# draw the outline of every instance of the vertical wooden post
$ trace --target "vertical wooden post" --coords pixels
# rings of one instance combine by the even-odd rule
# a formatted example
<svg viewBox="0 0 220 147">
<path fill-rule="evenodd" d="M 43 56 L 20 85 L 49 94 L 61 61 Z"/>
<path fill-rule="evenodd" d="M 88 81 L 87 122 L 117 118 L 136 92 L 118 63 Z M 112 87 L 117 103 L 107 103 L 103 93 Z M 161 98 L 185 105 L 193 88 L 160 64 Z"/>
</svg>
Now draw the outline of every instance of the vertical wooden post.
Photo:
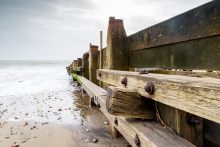
<svg viewBox="0 0 220 147">
<path fill-rule="evenodd" d="M 98 62 L 98 52 L 99 54 L 98 50 L 98 46 L 90 44 L 89 59 L 89 80 L 96 84 L 98 84 L 98 81 L 96 77 L 96 70 L 97 70 L 99 65 Z"/>
<path fill-rule="evenodd" d="M 77 67 L 81 67 L 82 65 L 82 58 L 77 58 Z"/>
<path fill-rule="evenodd" d="M 82 68 L 83 70 L 82 74 L 85 78 L 89 79 L 89 52 L 87 52 L 83 54 L 82 64 Z"/>
<path fill-rule="evenodd" d="M 107 37 L 107 52 L 106 50 L 107 58 L 108 69 L 119 70 L 128 70 L 128 52 L 127 41 L 127 37 L 125 29 L 124 30 L 123 20 L 119 19 L 115 19 L 115 17 L 110 17 L 109 20 L 108 30 Z"/>
<path fill-rule="evenodd" d="M 102 36 L 103 38 L 103 33 L 104 32 L 100 31 L 100 53 L 99 51 L 100 56 L 99 60 L 100 64 L 99 65 L 99 69 L 103 69 L 103 49 L 102 48 L 103 40 Z M 99 86 L 102 87 L 102 81 L 99 81 Z"/>
<path fill-rule="evenodd" d="M 124 30 L 123 20 L 119 19 L 115 19 L 115 17 L 111 17 L 110 16 L 109 21 L 107 36 L 107 45 L 106 56 L 107 68 L 113 70 L 127 70 L 129 69 L 128 64 L 128 54 L 127 41 L 127 37 L 125 29 Z M 119 133 L 112 123 L 111 125 L 111 132 L 115 132 L 113 133 L 113 137 L 117 137 Z"/>
<path fill-rule="evenodd" d="M 203 146 L 203 119 L 199 117 L 195 116 L 192 115 L 188 113 L 177 109 L 166 105 L 161 103 L 158 103 L 158 109 L 162 119 L 164 123 L 177 133 L 180 136 L 186 139 L 195 145 L 201 147 Z M 195 122 L 192 122 L 193 121 Z"/>
<path fill-rule="evenodd" d="M 104 32 L 100 31 L 100 63 L 99 68 L 102 69 L 103 69 L 103 54 L 102 50 L 103 38 L 102 39 L 103 35 L 103 33 Z"/>
<path fill-rule="evenodd" d="M 77 67 L 77 60 L 74 60 L 73 63 L 73 67 Z"/>
</svg>

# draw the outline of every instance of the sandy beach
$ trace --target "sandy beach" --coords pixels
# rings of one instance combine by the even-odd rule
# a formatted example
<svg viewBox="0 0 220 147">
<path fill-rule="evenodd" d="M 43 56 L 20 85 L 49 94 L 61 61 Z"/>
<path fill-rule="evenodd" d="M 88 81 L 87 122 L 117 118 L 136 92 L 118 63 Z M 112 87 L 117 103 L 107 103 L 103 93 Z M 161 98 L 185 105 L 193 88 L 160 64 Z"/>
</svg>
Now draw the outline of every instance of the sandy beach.
<svg viewBox="0 0 220 147">
<path fill-rule="evenodd" d="M 39 85 L 33 85 L 33 87 L 29 87 L 31 92 L 32 93 L 18 93 L 23 89 L 19 89 L 19 87 L 24 87 L 27 77 L 21 76 L 14 84 L 14 89 L 17 85 L 18 95 L 13 94 L 2 96 L 0 96 L 0 147 L 11 147 L 9 146 L 18 147 L 16 146 L 25 147 L 97 147 L 123 147 L 129 145 L 123 137 L 115 139 L 110 136 L 108 120 L 97 108 L 89 106 L 89 97 L 85 94 L 83 94 L 80 87 L 70 79 L 66 73 L 65 68 L 58 76 L 65 76 L 60 83 L 62 86 L 54 89 L 35 91 L 31 91 L 31 89 L 35 89 L 42 84 L 46 85 L 44 79 L 40 79 Z M 53 81 L 53 78 L 59 78 L 53 76 L 47 79 Z M 40 76 L 34 78 L 39 80 Z M 7 91 L 12 91 L 11 89 Z M 2 95 L 5 93 L 0 93 Z"/>
</svg>

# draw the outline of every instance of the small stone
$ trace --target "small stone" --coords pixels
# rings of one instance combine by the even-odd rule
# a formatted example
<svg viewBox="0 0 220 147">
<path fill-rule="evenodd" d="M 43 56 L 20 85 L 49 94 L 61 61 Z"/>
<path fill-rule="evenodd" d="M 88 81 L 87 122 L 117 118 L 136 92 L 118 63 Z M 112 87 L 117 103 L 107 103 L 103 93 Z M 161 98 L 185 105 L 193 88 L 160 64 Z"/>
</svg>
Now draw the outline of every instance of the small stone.
<svg viewBox="0 0 220 147">
<path fill-rule="evenodd" d="M 85 139 L 85 142 L 90 142 L 90 140 L 89 139 Z"/>
<path fill-rule="evenodd" d="M 28 113 L 25 113 L 25 116 L 28 116 Z"/>
<path fill-rule="evenodd" d="M 49 124 L 49 122 L 44 122 L 42 123 L 40 124 L 42 125 Z"/>
<path fill-rule="evenodd" d="M 14 144 L 10 147 L 19 147 L 19 146 L 15 141 Z"/>
<path fill-rule="evenodd" d="M 61 107 L 59 110 L 58 108 L 58 111 L 62 111 Z"/>
<path fill-rule="evenodd" d="M 95 143 L 99 142 L 98 141 L 98 139 L 95 138 L 91 140 L 94 142 Z"/>
<path fill-rule="evenodd" d="M 110 124 L 108 122 L 104 121 L 104 124 L 106 125 Z"/>
<path fill-rule="evenodd" d="M 24 126 L 28 125 L 28 122 L 25 122 Z"/>
<path fill-rule="evenodd" d="M 34 126 L 30 128 L 31 130 L 37 127 L 35 126 Z"/>
<path fill-rule="evenodd" d="M 91 130 L 87 128 L 86 127 L 85 131 L 88 132 Z"/>
</svg>

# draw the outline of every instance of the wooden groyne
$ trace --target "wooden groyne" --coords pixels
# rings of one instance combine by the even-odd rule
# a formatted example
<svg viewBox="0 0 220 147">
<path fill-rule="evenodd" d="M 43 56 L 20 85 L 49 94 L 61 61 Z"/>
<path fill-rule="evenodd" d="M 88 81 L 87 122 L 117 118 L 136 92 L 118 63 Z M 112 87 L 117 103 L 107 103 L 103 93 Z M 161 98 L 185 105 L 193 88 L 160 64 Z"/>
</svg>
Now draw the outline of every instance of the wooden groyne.
<svg viewBox="0 0 220 147">
<path fill-rule="evenodd" d="M 102 32 L 100 32 L 100 43 L 101 49 L 98 50 L 98 46 L 90 44 L 88 52 L 84 53 L 82 59 L 74 60 L 67 69 L 68 71 L 78 82 L 91 98 L 91 102 L 98 106 L 105 116 L 109 119 L 113 137 L 117 137 L 119 131 L 125 137 L 132 146 L 201 146 L 220 146 L 220 59 L 220 1 L 215 0 L 206 4 L 133 34 L 127 37 L 123 24 L 123 20 L 117 19 L 110 17 L 107 35 L 107 47 L 102 48 Z"/>
</svg>

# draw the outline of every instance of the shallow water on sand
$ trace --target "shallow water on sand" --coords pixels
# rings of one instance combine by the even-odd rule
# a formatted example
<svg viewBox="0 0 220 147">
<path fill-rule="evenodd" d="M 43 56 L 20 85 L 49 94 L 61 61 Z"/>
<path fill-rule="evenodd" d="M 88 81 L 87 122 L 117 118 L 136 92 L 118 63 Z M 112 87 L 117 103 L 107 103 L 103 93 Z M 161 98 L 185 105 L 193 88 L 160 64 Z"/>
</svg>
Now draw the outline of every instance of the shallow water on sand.
<svg viewBox="0 0 220 147">
<path fill-rule="evenodd" d="M 57 146 L 57 147 L 80 146 L 126 146 L 127 142 L 123 138 L 115 139 L 111 138 L 108 125 L 106 125 L 107 120 L 97 108 L 91 108 L 89 105 L 89 100 L 88 96 L 82 93 L 80 87 L 77 87 L 65 70 L 65 64 L 60 62 L 33 62 L 0 62 L 0 147 L 7 147 L 12 145 L 44 147 Z"/>
</svg>

